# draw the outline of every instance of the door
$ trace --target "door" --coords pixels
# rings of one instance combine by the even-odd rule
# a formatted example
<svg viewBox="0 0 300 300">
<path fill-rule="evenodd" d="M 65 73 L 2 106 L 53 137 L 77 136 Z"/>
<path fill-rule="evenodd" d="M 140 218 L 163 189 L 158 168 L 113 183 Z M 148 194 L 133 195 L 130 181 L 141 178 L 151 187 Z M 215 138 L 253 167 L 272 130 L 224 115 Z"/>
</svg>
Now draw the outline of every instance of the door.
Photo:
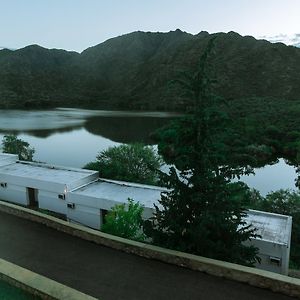
<svg viewBox="0 0 300 300">
<path fill-rule="evenodd" d="M 102 209 L 100 209 L 100 226 L 101 226 L 106 223 L 106 219 L 105 218 L 108 213 L 108 210 Z"/>
<path fill-rule="evenodd" d="M 27 195 L 28 199 L 29 207 L 36 208 L 38 207 L 38 198 L 37 196 L 38 190 L 33 188 L 27 187 Z"/>
</svg>

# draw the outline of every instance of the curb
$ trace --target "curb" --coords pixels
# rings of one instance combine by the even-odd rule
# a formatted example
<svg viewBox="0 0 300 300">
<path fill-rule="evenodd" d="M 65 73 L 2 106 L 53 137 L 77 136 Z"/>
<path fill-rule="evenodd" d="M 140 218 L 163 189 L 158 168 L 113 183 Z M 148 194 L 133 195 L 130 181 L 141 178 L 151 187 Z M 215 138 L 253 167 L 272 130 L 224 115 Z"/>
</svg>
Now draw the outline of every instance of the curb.
<svg viewBox="0 0 300 300">
<path fill-rule="evenodd" d="M 0 258 L 0 279 L 10 284 L 27 292 L 32 295 L 40 297 L 41 299 L 54 300 L 64 299 L 65 300 L 95 300 L 96 298 L 90 296 L 43 276 L 26 269 L 4 260 Z"/>
<path fill-rule="evenodd" d="M 279 274 L 239 265 L 194 255 L 138 242 L 103 233 L 99 231 L 65 221 L 22 207 L 13 204 L 0 201 L 0 211 L 43 224 L 47 226 L 85 240 L 91 241 L 95 243 L 129 253 L 175 265 L 197 271 L 204 272 L 211 275 L 249 284 L 253 286 L 267 289 L 290 296 L 300 298 L 300 279 L 294 278 Z"/>
</svg>

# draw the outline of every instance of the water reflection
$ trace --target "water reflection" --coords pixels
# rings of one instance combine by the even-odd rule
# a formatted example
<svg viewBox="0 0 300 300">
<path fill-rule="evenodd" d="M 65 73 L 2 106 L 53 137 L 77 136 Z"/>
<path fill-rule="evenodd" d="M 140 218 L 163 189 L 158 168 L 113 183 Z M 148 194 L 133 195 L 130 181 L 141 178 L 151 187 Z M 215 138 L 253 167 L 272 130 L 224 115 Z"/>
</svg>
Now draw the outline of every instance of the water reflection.
<svg viewBox="0 0 300 300">
<path fill-rule="evenodd" d="M 88 119 L 84 126 L 87 131 L 93 134 L 101 136 L 109 139 L 115 142 L 123 143 L 127 143 L 140 142 L 147 144 L 154 144 L 154 142 L 151 138 L 151 133 L 152 133 L 159 128 L 164 126 L 171 118 L 167 119 L 165 118 L 143 117 L 125 117 L 121 116 L 111 117 L 100 117 L 99 116 Z"/>
<path fill-rule="evenodd" d="M 11 110 L 0 110 L 0 127 L 1 131 L 20 132 L 34 131 L 43 130 L 55 130 L 63 128 L 72 128 L 76 127 L 81 126 L 85 123 L 85 119 L 86 118 L 70 114 L 60 110 L 42 111 L 33 111 Z"/>
<path fill-rule="evenodd" d="M 130 112 L 108 111 L 96 111 L 77 109 L 71 109 L 61 108 L 56 110 L 40 111 L 4 110 L 0 110 L 0 132 L 3 135 L 9 133 L 20 134 L 24 134 L 37 137 L 47 138 L 54 134 L 71 132 L 75 130 L 86 129 L 89 133 L 107 138 L 115 142 L 125 143 L 140 142 L 150 144 L 154 144 L 149 135 L 157 129 L 165 125 L 171 119 L 178 115 L 172 113 L 158 112 Z"/>
<path fill-rule="evenodd" d="M 264 197 L 267 193 L 281 189 L 289 189 L 296 190 L 295 183 L 296 173 L 294 167 L 289 165 L 285 163 L 284 159 L 279 159 L 279 162 L 273 165 L 269 165 L 262 168 L 255 169 L 255 175 L 243 176 L 242 175 L 241 180 L 248 184 L 249 186 L 259 190 Z"/>
<path fill-rule="evenodd" d="M 52 135 L 46 138 L 42 138 L 25 134 L 18 135 L 20 138 L 30 143 L 35 149 L 34 159 L 40 161 L 46 162 L 51 164 L 62 165 L 81 168 L 87 163 L 94 160 L 99 152 L 108 148 L 119 144 L 105 138 L 91 134 L 83 128 L 80 129 L 68 132 L 52 134 Z"/>
<path fill-rule="evenodd" d="M 22 134 L 26 134 L 30 136 L 40 137 L 42 138 L 46 138 L 54 134 L 59 133 L 71 132 L 75 130 L 80 130 L 82 127 L 82 125 L 78 125 L 80 126 L 76 126 L 61 128 L 53 129 L 49 129 L 29 130 L 7 130 L 0 129 L 0 134 L 4 135 L 7 134 L 13 134 L 17 135 Z"/>
</svg>

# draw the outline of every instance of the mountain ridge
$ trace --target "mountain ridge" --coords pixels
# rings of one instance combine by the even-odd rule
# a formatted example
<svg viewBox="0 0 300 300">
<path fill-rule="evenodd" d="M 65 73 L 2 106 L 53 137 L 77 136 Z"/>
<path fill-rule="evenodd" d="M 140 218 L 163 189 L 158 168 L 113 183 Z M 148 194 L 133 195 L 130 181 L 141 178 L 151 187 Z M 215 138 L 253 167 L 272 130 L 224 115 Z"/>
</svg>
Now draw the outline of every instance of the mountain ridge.
<svg viewBox="0 0 300 300">
<path fill-rule="evenodd" d="M 271 43 L 265 40 L 258 40 L 250 36 L 242 36 L 235 32 L 209 34 L 203 30 L 194 36 L 178 29 L 167 33 L 137 31 L 109 39 L 104 42 L 88 48 L 80 53 L 58 49 L 48 49 L 35 44 L 13 51 L 5 49 L 0 50 L 0 108 L 38 108 L 64 106 L 110 109 L 163 110 L 184 110 L 187 101 L 180 92 L 179 87 L 170 86 L 170 82 L 178 77 L 181 72 L 191 72 L 195 71 L 201 54 L 211 37 L 215 37 L 214 57 L 209 63 L 213 66 L 214 74 L 217 80 L 216 91 L 226 99 L 236 99 L 252 97 L 269 97 L 293 99 L 300 99 L 300 49 L 279 43 Z"/>
</svg>

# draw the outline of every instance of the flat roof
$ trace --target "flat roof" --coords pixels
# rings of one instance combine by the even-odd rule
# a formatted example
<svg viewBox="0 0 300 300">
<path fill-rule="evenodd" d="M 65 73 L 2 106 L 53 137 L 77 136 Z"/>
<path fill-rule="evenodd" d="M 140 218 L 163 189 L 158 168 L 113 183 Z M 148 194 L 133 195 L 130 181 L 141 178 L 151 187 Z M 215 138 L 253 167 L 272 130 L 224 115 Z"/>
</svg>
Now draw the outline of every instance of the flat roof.
<svg viewBox="0 0 300 300">
<path fill-rule="evenodd" d="M 92 197 L 96 198 L 122 202 L 127 202 L 127 198 L 131 198 L 136 202 L 138 202 L 146 207 L 153 208 L 154 203 L 158 205 L 158 201 L 160 197 L 161 192 L 167 191 L 167 189 L 154 186 L 133 183 L 102 179 L 98 180 L 86 185 L 72 191 L 70 192 L 72 193 L 84 196 Z"/>
<path fill-rule="evenodd" d="M 289 216 L 272 213 L 264 212 L 254 210 L 250 210 L 247 214 L 246 221 L 249 224 L 251 224 L 258 229 L 256 233 L 262 236 L 262 240 L 270 241 L 276 243 L 285 244 L 289 244 L 289 242 L 291 231 L 291 217 Z"/>
<path fill-rule="evenodd" d="M 2 153 L 0 153 L 0 166 L 9 165 L 7 164 L 15 163 L 18 159 L 18 155 L 14 154 Z"/>
<path fill-rule="evenodd" d="M 3 166 L 0 166 L 0 173 L 13 176 L 22 177 L 29 179 L 33 179 L 51 182 L 53 183 L 68 184 L 77 181 L 86 177 L 93 174 L 98 173 L 95 171 L 81 169 L 69 168 L 49 165 L 47 164 L 18 161 L 15 163 Z"/>
<path fill-rule="evenodd" d="M 0 160 L 10 158 L 18 159 L 18 155 L 16 154 L 4 153 L 0 153 Z"/>
</svg>

